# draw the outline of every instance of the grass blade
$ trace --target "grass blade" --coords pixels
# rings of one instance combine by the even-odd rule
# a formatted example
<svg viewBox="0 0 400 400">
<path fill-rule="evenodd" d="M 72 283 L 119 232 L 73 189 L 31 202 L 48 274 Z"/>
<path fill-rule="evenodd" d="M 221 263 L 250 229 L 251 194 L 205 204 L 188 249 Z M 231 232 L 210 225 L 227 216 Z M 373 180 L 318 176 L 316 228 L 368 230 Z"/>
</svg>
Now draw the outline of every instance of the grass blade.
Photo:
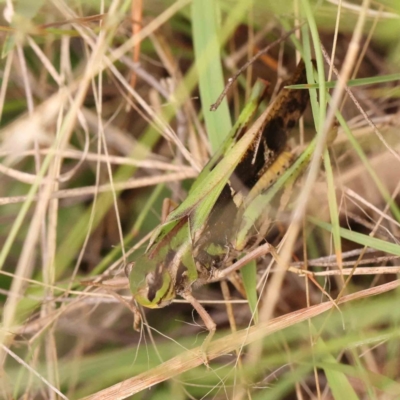
<svg viewBox="0 0 400 400">
<path fill-rule="evenodd" d="M 230 130 L 232 126 L 228 106 L 226 98 L 221 104 L 216 112 L 209 111 L 210 106 L 218 97 L 224 87 L 224 82 L 222 70 L 218 32 L 217 15 L 217 2 L 210 0 L 194 0 L 192 6 L 192 23 L 195 57 L 195 61 L 199 78 L 199 83 L 202 107 L 204 117 L 211 146 L 214 152 L 219 147 L 225 136 Z"/>
</svg>

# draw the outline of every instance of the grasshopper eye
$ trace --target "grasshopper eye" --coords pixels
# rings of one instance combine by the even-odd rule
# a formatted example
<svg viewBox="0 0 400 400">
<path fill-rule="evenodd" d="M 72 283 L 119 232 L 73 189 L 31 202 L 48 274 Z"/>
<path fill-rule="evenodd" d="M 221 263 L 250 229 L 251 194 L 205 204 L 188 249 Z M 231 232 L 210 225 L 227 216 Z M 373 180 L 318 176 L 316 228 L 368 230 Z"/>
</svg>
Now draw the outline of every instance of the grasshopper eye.
<svg viewBox="0 0 400 400">
<path fill-rule="evenodd" d="M 175 293 L 172 281 L 169 273 L 166 270 L 162 275 L 158 275 L 158 276 L 153 273 L 149 273 L 146 275 L 145 282 L 143 286 L 139 288 L 138 292 L 134 296 L 135 300 L 140 304 L 146 307 L 151 308 L 160 308 L 170 304 L 175 297 Z"/>
</svg>

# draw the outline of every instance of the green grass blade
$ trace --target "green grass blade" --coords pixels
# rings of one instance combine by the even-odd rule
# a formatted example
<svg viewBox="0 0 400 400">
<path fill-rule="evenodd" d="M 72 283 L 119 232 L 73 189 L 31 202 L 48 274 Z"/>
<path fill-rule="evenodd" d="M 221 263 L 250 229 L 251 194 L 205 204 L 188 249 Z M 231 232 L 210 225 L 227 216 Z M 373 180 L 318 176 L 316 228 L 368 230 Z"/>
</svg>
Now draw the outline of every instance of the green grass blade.
<svg viewBox="0 0 400 400">
<path fill-rule="evenodd" d="M 339 231 L 342 238 L 346 239 L 359 244 L 365 246 L 391 254 L 395 255 L 400 256 L 400 246 L 394 243 L 391 243 L 384 240 L 379 239 L 357 232 L 348 230 L 344 228 L 340 228 Z M 326 222 L 321 221 L 313 217 L 309 217 L 310 221 L 317 226 L 331 232 L 333 231 L 332 225 Z"/>
<path fill-rule="evenodd" d="M 365 78 L 350 79 L 346 84 L 349 87 L 357 87 L 371 85 L 375 85 L 379 83 L 394 82 L 392 81 L 400 80 L 400 73 L 396 73 L 394 74 L 390 74 L 386 75 L 369 77 Z M 319 88 L 319 83 L 313 84 L 304 84 L 290 85 L 285 87 L 292 89 L 302 89 Z M 325 83 L 325 87 L 328 89 L 332 89 L 336 87 L 337 81 L 330 81 Z"/>
<path fill-rule="evenodd" d="M 334 370 L 328 366 L 325 366 L 324 371 L 328 381 L 329 387 L 331 390 L 333 395 L 336 400 L 346 399 L 351 400 L 358 400 L 358 397 L 355 392 L 353 388 L 349 382 L 345 374 L 338 370 Z M 330 354 L 328 349 L 323 340 L 319 339 L 317 345 L 319 351 L 324 354 L 323 359 L 328 363 L 334 365 L 339 364 L 335 358 Z"/>
<path fill-rule="evenodd" d="M 218 34 L 217 11 L 217 3 L 213 0 L 194 0 L 192 4 L 192 23 L 195 59 L 198 74 L 202 108 L 203 113 L 211 146 L 214 152 L 220 146 L 232 126 L 228 106 L 225 98 L 216 112 L 210 112 L 210 105 L 215 102 L 224 87 L 224 82 L 222 70 L 219 40 Z"/>
<path fill-rule="evenodd" d="M 257 265 L 255 261 L 252 261 L 242 268 L 241 269 L 241 273 L 250 309 L 254 318 L 254 322 L 257 323 L 258 319 L 257 300 L 258 302 L 257 293 Z"/>
<path fill-rule="evenodd" d="M 342 250 L 340 234 L 340 227 L 339 214 L 336 197 L 335 188 L 334 177 L 330 159 L 329 152 L 326 150 L 324 154 L 324 165 L 326 173 L 326 178 L 328 190 L 328 200 L 330 215 L 330 219 L 332 224 L 333 236 L 333 240 L 335 252 L 340 269 L 342 265 Z"/>
</svg>

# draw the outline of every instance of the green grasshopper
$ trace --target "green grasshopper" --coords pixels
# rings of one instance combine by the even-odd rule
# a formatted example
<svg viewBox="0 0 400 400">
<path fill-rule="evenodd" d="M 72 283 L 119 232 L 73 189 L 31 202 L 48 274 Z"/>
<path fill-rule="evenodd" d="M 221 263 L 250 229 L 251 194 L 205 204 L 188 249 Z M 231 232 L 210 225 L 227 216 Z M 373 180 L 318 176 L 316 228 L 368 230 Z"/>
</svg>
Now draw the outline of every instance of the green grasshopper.
<svg viewBox="0 0 400 400">
<path fill-rule="evenodd" d="M 210 333 L 210 339 L 216 328 L 214 321 L 192 294 L 192 288 L 213 281 L 224 279 L 228 274 L 242 266 L 239 258 L 248 247 L 255 228 L 261 229 L 261 240 L 269 225 L 263 221 L 264 211 L 268 205 L 263 202 L 270 192 L 268 203 L 286 182 L 294 180 L 299 173 L 301 164 L 309 158 L 311 151 L 293 165 L 293 155 L 287 148 L 288 133 L 302 115 L 309 101 L 309 91 L 282 89 L 273 102 L 247 130 L 248 122 L 256 110 L 266 91 L 265 84 L 258 83 L 251 100 L 221 147 L 204 168 L 194 183 L 185 201 L 169 214 L 165 221 L 156 230 L 145 253 L 135 262 L 128 265 L 130 271 L 129 278 L 131 291 L 136 302 L 145 307 L 156 308 L 167 306 L 178 295 L 190 302 L 203 320 Z M 307 84 L 304 62 L 300 62 L 293 76 L 285 85 Z M 255 252 L 254 257 L 260 254 Z"/>
</svg>

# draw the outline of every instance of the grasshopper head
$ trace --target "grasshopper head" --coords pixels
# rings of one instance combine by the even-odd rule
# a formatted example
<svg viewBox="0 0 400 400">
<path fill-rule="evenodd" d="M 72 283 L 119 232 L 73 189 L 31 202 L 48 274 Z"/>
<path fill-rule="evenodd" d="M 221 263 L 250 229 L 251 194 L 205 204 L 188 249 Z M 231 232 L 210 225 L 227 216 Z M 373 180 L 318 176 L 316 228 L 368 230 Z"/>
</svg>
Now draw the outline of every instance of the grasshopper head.
<svg viewBox="0 0 400 400">
<path fill-rule="evenodd" d="M 141 305 L 150 308 L 160 308 L 169 305 L 175 297 L 175 292 L 173 283 L 169 272 L 162 265 L 158 265 L 154 260 L 150 260 L 147 256 L 142 256 L 134 263 L 127 264 L 127 268 L 131 268 L 131 271 L 129 275 L 130 287 L 134 299 Z"/>
</svg>

